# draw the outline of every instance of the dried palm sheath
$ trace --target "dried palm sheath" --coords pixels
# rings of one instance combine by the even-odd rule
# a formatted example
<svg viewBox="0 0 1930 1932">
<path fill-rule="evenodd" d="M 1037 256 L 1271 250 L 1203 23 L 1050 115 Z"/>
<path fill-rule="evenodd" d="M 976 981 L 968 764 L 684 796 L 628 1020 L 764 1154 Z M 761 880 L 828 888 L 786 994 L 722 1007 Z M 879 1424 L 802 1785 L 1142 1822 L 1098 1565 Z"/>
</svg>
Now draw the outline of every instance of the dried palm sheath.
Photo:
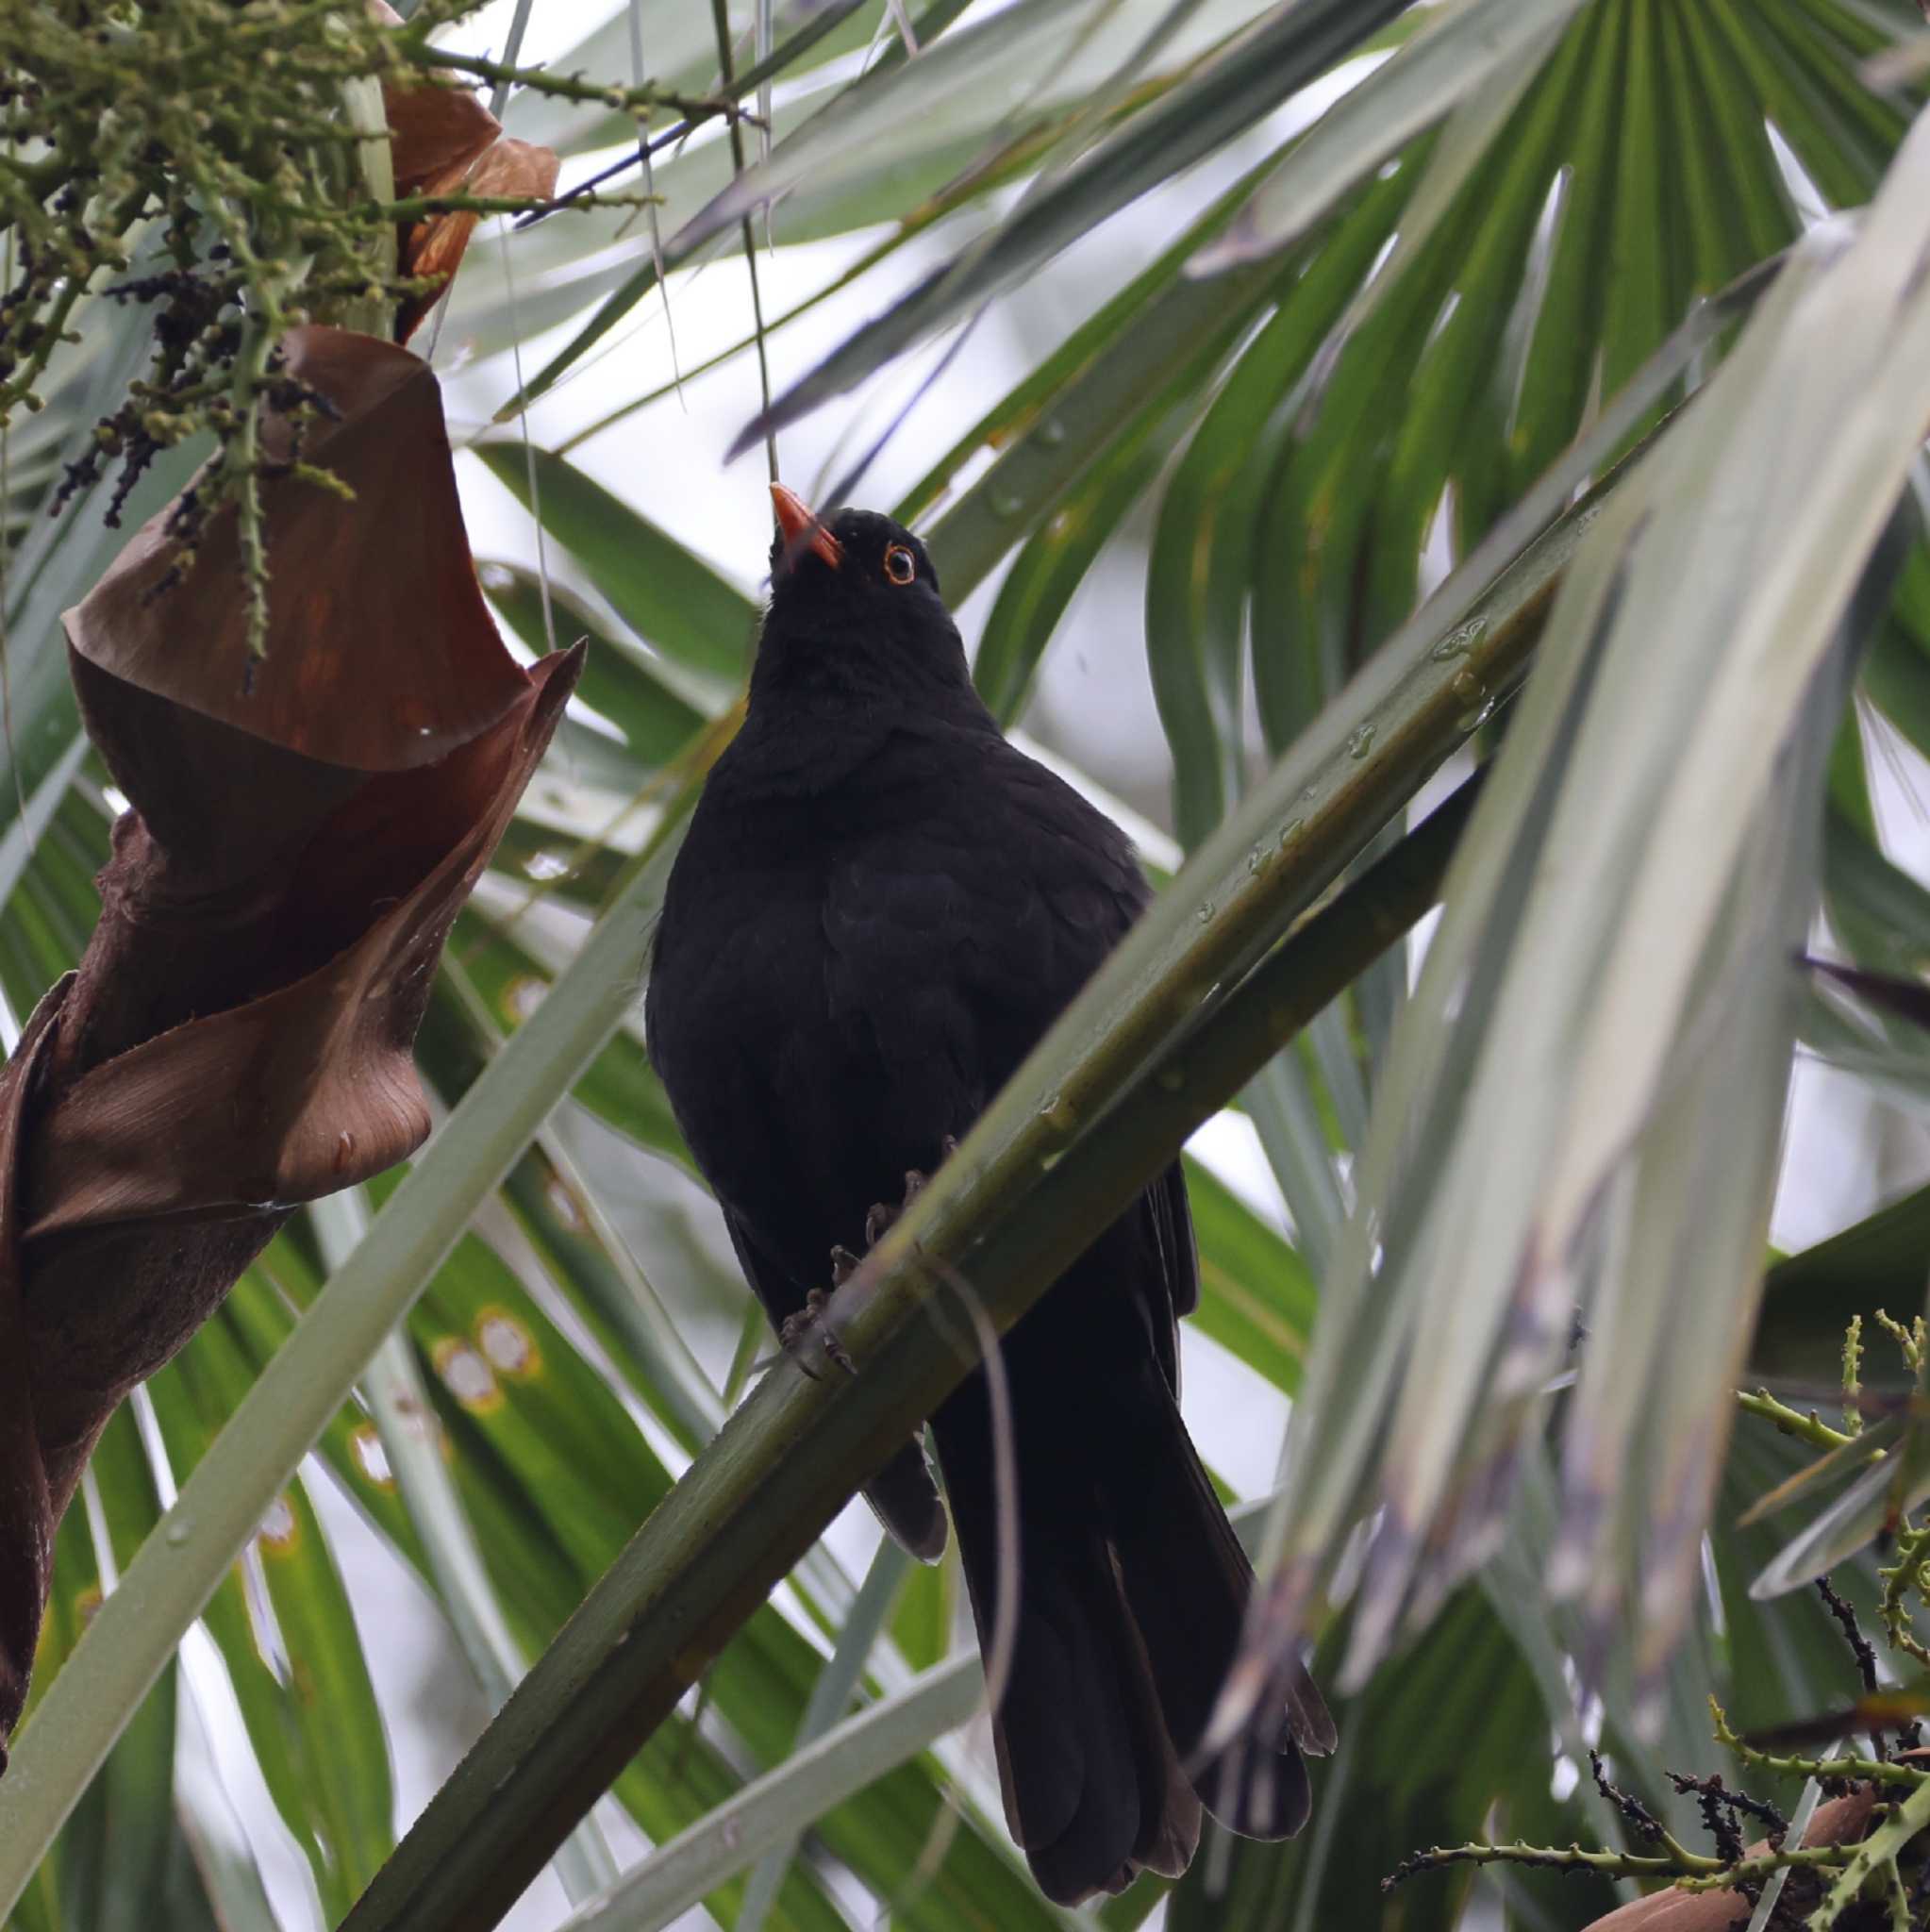
<svg viewBox="0 0 1930 1932">
<path fill-rule="evenodd" d="M 0 1079 L 0 1759 L 24 1705 L 58 1524 L 99 1432 L 124 1394 L 175 1354 L 297 1205 L 376 1174 L 416 1149 L 430 1126 L 411 1052 L 444 940 L 548 741 L 581 662 L 574 651 L 522 670 L 505 651 L 482 601 L 461 521 L 437 382 L 425 364 L 392 342 L 307 325 L 281 345 L 290 397 L 320 396 L 323 419 L 297 453 L 287 418 L 265 412 L 260 436 L 271 458 L 324 465 L 355 492 L 351 501 L 292 475 L 263 485 L 272 623 L 267 657 L 250 659 L 239 522 L 231 510 L 208 520 L 191 554 L 170 535 L 167 510 L 138 533 L 66 625 L 71 668 L 88 731 L 127 799 L 100 882 L 103 910 L 80 966 L 44 995 Z"/>
</svg>

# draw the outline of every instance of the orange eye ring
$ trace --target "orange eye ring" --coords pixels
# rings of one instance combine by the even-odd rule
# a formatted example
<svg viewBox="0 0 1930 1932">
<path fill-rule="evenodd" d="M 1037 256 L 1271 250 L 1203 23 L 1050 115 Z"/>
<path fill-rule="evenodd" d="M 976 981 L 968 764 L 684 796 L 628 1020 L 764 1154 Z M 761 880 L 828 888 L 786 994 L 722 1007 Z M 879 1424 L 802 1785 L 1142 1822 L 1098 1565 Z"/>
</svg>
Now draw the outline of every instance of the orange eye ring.
<svg viewBox="0 0 1930 1932">
<path fill-rule="evenodd" d="M 916 559 L 909 549 L 902 545 L 893 545 L 886 551 L 883 562 L 884 573 L 890 581 L 900 586 L 909 585 L 916 577 Z"/>
</svg>

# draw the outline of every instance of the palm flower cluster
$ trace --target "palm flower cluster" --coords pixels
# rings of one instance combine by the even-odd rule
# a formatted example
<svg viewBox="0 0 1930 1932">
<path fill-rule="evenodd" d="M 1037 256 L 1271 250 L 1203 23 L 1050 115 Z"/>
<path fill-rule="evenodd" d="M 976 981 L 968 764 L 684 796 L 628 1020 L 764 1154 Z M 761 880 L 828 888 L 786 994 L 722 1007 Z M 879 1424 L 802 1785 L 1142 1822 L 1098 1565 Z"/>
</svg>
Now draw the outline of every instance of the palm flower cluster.
<svg viewBox="0 0 1930 1932">
<path fill-rule="evenodd" d="M 1905 1506 L 1913 1491 L 1912 1454 L 1897 1445 L 1895 1424 L 1901 1409 L 1913 1409 L 1930 1348 L 1930 1328 L 1922 1316 L 1906 1326 L 1878 1309 L 1874 1319 L 1895 1343 L 1911 1380 L 1904 1401 L 1872 1395 L 1862 1386 L 1863 1323 L 1852 1320 L 1843 1349 L 1844 1427 L 1838 1428 L 1761 1391 L 1739 1394 L 1743 1411 L 1825 1453 L 1822 1460 L 1756 1505 L 1758 1514 L 1826 1476 L 1862 1466 L 1888 1470 L 1892 1505 L 1878 1539 L 1879 1563 L 1859 1588 L 1883 1634 L 1869 1640 L 1854 1605 L 1826 1574 L 1813 1578 L 1853 1657 L 1860 1690 L 1850 1703 L 1764 1733 L 1740 1736 L 1711 1698 L 1712 1733 L 1742 1775 L 1766 1790 L 1812 1779 L 1825 1802 L 1803 1831 L 1774 1804 L 1713 1775 L 1668 1774 L 1678 1795 L 1693 1796 L 1711 1849 L 1701 1853 L 1667 1829 L 1637 1795 L 1612 1783 L 1601 1757 L 1589 1753 L 1595 1785 L 1622 1820 L 1627 1850 L 1512 1842 L 1479 1842 L 1418 1851 L 1388 1876 L 1383 1889 L 1447 1867 L 1502 1865 L 1602 1875 L 1666 1886 L 1672 1894 L 1721 1894 L 1706 1919 L 1686 1916 L 1662 1893 L 1611 1915 L 1617 1932 L 1639 1932 L 1651 1922 L 1685 1932 L 1753 1922 L 1768 1932 L 1923 1932 L 1930 1924 L 1930 1749 L 1925 1749 L 1923 1719 L 1930 1718 L 1930 1649 L 1918 1633 L 1918 1613 L 1930 1611 L 1930 1527 Z M 1864 1437 L 1869 1413 L 1888 1414 L 1884 1426 Z"/>
<path fill-rule="evenodd" d="M 0 41 L 10 56 L 0 84 L 0 439 L 19 410 L 38 408 L 91 295 L 152 308 L 152 356 L 66 470 L 55 511 L 119 462 L 108 523 L 158 452 L 197 437 L 212 438 L 214 458 L 173 513 L 183 570 L 209 515 L 232 503 L 241 520 L 258 645 L 267 631 L 260 486 L 284 475 L 327 480 L 300 458 L 302 436 L 326 405 L 282 368 L 277 346 L 288 328 L 313 319 L 387 335 L 438 290 L 447 274 L 412 274 L 407 236 L 432 217 L 514 212 L 545 204 L 542 195 L 418 192 L 399 176 L 389 141 L 396 99 L 416 95 L 435 118 L 436 97 L 488 82 L 514 84 L 641 114 L 666 98 L 660 90 L 613 88 L 436 49 L 432 34 L 474 10 L 481 0 L 424 0 L 406 24 L 383 5 L 327 0 L 0 0 Z M 288 432 L 266 448 L 258 429 L 264 410 L 285 415 Z"/>
</svg>

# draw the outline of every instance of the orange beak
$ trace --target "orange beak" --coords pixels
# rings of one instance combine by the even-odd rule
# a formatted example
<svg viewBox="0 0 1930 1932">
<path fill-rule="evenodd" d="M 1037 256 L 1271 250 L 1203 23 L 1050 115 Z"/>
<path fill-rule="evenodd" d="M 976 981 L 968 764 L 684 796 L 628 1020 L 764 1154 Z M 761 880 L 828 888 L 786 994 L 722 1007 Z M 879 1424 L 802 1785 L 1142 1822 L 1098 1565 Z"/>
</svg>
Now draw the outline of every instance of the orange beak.
<svg viewBox="0 0 1930 1932">
<path fill-rule="evenodd" d="M 783 484 L 774 482 L 770 486 L 776 519 L 784 539 L 788 555 L 794 555 L 801 547 L 807 547 L 832 568 L 840 568 L 843 555 L 840 542 L 795 492 Z"/>
</svg>

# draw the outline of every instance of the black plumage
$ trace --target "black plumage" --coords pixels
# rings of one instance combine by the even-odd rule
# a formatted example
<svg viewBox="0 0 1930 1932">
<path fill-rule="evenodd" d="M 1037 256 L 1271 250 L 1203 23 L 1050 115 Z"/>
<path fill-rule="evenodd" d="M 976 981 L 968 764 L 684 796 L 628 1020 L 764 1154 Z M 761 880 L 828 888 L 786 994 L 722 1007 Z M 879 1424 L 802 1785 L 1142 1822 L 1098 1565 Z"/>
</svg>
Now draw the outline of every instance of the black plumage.
<svg viewBox="0 0 1930 1932">
<path fill-rule="evenodd" d="M 884 516 L 845 509 L 823 525 L 781 490 L 773 589 L 741 730 L 712 771 L 668 886 L 647 992 L 649 1047 L 692 1153 L 716 1191 L 745 1274 L 776 1324 L 830 1282 L 832 1248 L 861 1249 L 870 1207 L 900 1199 L 907 1171 L 931 1172 L 1145 906 L 1148 891 L 1124 836 L 1060 780 L 1007 743 L 976 694 L 924 547 Z M 1310 1791 L 1301 1751 L 1332 1748 L 1332 1724 L 1309 1679 L 1264 1737 L 1207 1762 L 1196 1751 L 1240 1632 L 1253 1575 L 1185 1429 L 1177 1406 L 1177 1322 L 1198 1300 L 1197 1263 L 1182 1171 L 1176 1163 L 1109 1227 L 1006 1341 L 1019 1475 L 1019 1618 L 995 1737 L 1008 1822 L 1045 1892 L 1064 1903 L 1122 1887 L 1140 1869 L 1183 1872 L 1199 1838 L 1201 1805 L 1244 1834 L 1289 1836 L 1306 1822 Z M 990 1641 L 999 1559 L 990 1402 L 979 1371 L 933 1417 L 933 1432 L 982 1643 Z M 946 1522 L 919 1447 L 909 1443 L 866 1491 L 899 1540 L 927 1558 L 943 1548 Z"/>
</svg>

